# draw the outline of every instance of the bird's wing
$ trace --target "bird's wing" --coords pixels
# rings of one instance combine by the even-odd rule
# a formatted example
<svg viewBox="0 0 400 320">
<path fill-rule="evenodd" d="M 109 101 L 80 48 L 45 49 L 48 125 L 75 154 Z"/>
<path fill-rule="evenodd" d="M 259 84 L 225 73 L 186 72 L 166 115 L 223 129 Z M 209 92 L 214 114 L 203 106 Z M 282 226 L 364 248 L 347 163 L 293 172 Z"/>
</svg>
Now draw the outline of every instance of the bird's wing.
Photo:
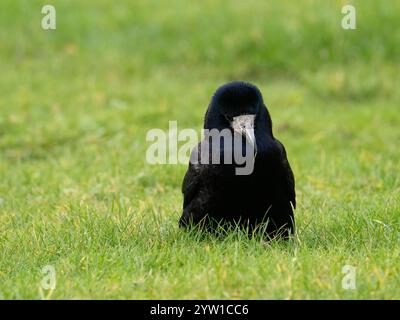
<svg viewBox="0 0 400 320">
<path fill-rule="evenodd" d="M 184 208 L 193 200 L 200 188 L 201 184 L 201 177 L 202 169 L 200 164 L 193 163 L 190 161 L 188 169 L 184 177 L 182 187 L 182 192 L 184 195 L 184 205 L 183 203 Z M 191 160 L 195 153 L 200 152 L 201 144 L 200 142 L 192 152 L 191 156 Z"/>
<path fill-rule="evenodd" d="M 296 203 L 295 184 L 295 180 L 293 172 L 288 161 L 286 151 L 283 145 L 279 140 L 275 139 L 280 150 L 280 159 L 284 174 L 287 192 L 290 200 L 294 208 L 296 208 Z"/>
</svg>

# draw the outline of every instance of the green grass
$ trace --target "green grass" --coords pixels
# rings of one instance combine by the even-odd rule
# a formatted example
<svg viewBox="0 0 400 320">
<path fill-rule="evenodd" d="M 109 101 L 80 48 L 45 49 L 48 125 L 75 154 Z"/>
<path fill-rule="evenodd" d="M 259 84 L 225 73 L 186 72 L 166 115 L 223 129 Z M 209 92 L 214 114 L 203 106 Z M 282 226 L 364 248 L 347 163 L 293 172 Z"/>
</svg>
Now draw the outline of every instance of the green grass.
<svg viewBox="0 0 400 320">
<path fill-rule="evenodd" d="M 357 9 L 357 30 L 347 32 L 340 27 L 342 1 L 302 1 L 296 5 L 277 1 L 171 1 L 124 1 L 113 4 L 107 1 L 52 1 L 57 10 L 57 31 L 43 31 L 40 27 L 42 5 L 49 2 L 1 0 L 0 9 L 0 297 L 39 299 L 43 266 L 52 265 L 56 271 L 56 289 L 45 293 L 46 298 L 113 298 L 318 299 L 400 299 L 400 150 L 400 96 L 400 1 L 351 1 Z M 273 118 L 275 134 L 285 145 L 296 177 L 298 200 L 296 237 L 287 243 L 264 243 L 235 232 L 223 237 L 203 236 L 182 232 L 177 225 L 182 203 L 180 188 L 186 165 L 149 165 L 145 159 L 147 130 L 154 128 L 168 129 L 168 120 L 177 120 L 179 128 L 201 128 L 204 113 L 212 93 L 223 82 L 235 79 L 251 81 L 260 87 Z M 343 290 L 342 285 L 342 267 L 347 264 L 356 267 L 356 290 Z"/>
</svg>

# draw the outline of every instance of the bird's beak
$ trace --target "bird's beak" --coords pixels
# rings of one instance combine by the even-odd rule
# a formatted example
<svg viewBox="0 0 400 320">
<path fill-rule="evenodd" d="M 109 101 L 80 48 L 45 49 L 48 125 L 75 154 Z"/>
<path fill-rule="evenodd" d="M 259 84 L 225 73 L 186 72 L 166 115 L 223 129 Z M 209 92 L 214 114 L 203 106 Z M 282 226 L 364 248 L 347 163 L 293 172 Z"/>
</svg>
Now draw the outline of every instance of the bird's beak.
<svg viewBox="0 0 400 320">
<path fill-rule="evenodd" d="M 255 138 L 254 129 L 255 115 L 243 115 L 234 117 L 231 123 L 232 129 L 239 134 L 243 135 L 250 144 L 251 144 L 255 151 L 257 147 Z"/>
</svg>

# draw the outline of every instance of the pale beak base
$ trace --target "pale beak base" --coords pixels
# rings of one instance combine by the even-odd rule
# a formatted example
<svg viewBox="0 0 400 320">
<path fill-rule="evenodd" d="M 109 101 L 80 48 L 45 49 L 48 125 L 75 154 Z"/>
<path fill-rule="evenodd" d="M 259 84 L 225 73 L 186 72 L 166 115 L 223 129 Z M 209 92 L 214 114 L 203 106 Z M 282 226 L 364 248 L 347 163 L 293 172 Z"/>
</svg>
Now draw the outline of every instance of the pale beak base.
<svg viewBox="0 0 400 320">
<path fill-rule="evenodd" d="M 257 148 L 254 131 L 255 115 L 241 115 L 239 116 L 233 117 L 233 119 L 231 123 L 232 129 L 237 133 L 244 136 L 246 139 L 252 146 L 255 150 L 256 152 L 256 146 Z"/>
</svg>

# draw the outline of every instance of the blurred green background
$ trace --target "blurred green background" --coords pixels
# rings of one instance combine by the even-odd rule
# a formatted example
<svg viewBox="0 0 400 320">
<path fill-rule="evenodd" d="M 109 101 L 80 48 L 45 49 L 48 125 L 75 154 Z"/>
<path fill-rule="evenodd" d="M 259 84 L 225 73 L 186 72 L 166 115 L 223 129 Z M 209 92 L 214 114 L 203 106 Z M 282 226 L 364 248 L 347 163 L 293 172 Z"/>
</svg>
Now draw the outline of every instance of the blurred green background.
<svg viewBox="0 0 400 320">
<path fill-rule="evenodd" d="M 295 298 L 400 298 L 399 234 L 400 210 L 399 100 L 400 75 L 400 1 L 264 1 L 61 1 L 1 0 L 0 9 L 0 297 L 7 298 Z M 179 230 L 177 224 L 182 202 L 180 187 L 186 165 L 149 165 L 145 160 L 147 130 L 154 128 L 167 129 L 169 120 L 177 120 L 179 128 L 201 128 L 204 114 L 212 94 L 219 85 L 232 80 L 249 81 L 259 86 L 272 116 L 275 134 L 285 145 L 296 177 L 299 208 L 296 213 L 298 232 L 296 239 L 288 244 L 264 244 L 235 234 L 223 239 L 198 239 Z M 57 14 L 57 30 L 44 31 L 41 27 L 41 7 L 46 4 L 54 4 Z M 341 268 L 347 264 L 357 267 L 357 290 L 343 290 Z M 44 265 L 53 265 L 57 273 L 57 288 L 48 292 L 40 287 Z M 343 30 L 341 9 L 347 3 L 356 7 L 357 30 Z"/>
</svg>

